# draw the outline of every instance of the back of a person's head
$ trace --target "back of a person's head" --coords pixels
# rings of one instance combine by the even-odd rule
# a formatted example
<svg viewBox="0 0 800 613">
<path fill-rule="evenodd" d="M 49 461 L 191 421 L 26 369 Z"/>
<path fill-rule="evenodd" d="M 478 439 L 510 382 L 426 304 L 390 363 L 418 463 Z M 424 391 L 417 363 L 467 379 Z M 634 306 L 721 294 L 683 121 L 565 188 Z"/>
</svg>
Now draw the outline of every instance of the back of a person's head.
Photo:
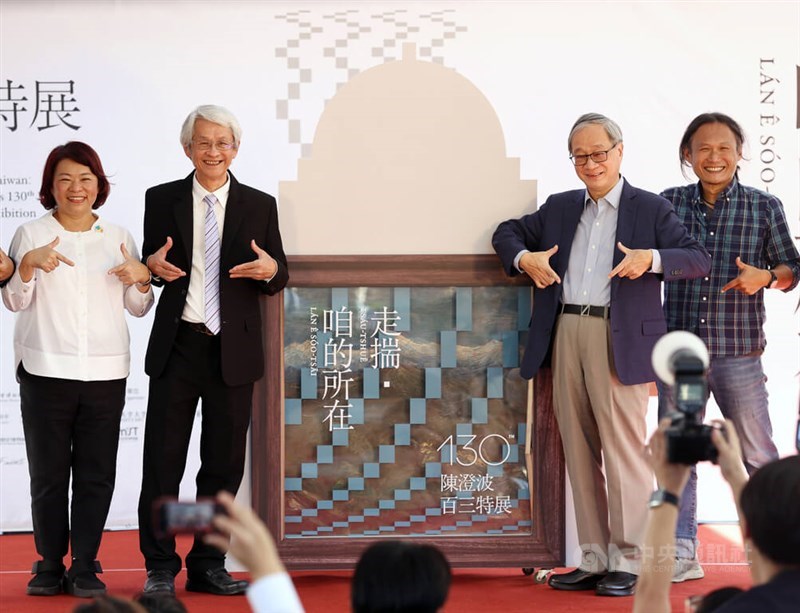
<svg viewBox="0 0 800 613">
<path fill-rule="evenodd" d="M 74 606 L 73 613 L 147 613 L 139 604 L 132 601 L 109 595 L 94 596 L 91 601 Z"/>
<path fill-rule="evenodd" d="M 166 592 L 153 592 L 151 593 L 143 593 L 137 594 L 134 599 L 137 602 L 149 613 L 187 613 L 185 605 L 174 595 Z"/>
<path fill-rule="evenodd" d="M 694 613 L 711 613 L 736 596 L 745 592 L 743 589 L 738 587 L 731 586 L 716 589 L 703 596 L 702 601 Z"/>
<path fill-rule="evenodd" d="M 351 595 L 353 613 L 433 613 L 439 610 L 447 599 L 451 578 L 450 565 L 441 551 L 434 546 L 400 541 L 386 541 L 374 543 L 362 553 L 354 573 Z"/>
<path fill-rule="evenodd" d="M 767 464 L 755 472 L 742 491 L 740 505 L 749 535 L 757 549 L 770 560 L 778 565 L 796 566 L 800 564 L 800 456 L 791 456 Z"/>
</svg>

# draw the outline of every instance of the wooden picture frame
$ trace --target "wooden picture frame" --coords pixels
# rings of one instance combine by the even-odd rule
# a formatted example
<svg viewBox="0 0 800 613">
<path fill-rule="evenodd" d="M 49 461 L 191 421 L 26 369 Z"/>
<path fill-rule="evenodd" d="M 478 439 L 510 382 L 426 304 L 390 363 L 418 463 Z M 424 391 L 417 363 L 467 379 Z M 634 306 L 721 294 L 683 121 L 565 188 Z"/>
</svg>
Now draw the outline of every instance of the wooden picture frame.
<svg viewBox="0 0 800 613">
<path fill-rule="evenodd" d="M 552 380 L 549 370 L 543 368 L 528 388 L 529 395 L 527 456 L 532 526 L 530 536 L 465 536 L 425 537 L 424 541 L 442 549 L 454 567 L 553 567 L 563 565 L 565 558 L 565 474 L 562 447 L 552 405 Z M 376 540 L 368 537 L 345 538 L 341 537 L 284 538 L 283 524 L 284 494 L 284 375 L 283 348 L 284 310 L 282 293 L 263 300 L 263 329 L 266 363 L 265 376 L 255 385 L 251 435 L 252 480 L 251 487 L 253 506 L 275 536 L 281 557 L 288 569 L 329 569 L 354 567 L 363 549 Z M 477 287 L 507 285 L 531 285 L 524 275 L 508 279 L 494 255 L 406 255 L 402 256 L 295 256 L 289 258 L 290 287 L 360 287 L 364 286 Z"/>
</svg>

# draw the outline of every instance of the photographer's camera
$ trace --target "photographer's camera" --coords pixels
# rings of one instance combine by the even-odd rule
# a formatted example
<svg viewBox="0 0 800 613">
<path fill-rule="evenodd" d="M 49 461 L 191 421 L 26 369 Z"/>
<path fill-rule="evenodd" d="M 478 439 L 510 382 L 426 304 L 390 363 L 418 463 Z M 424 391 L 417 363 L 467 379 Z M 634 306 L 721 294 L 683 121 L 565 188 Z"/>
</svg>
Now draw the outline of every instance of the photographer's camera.
<svg viewBox="0 0 800 613">
<path fill-rule="evenodd" d="M 667 457 L 669 462 L 691 465 L 707 460 L 716 463 L 718 455 L 717 450 L 711 439 L 712 426 L 701 424 L 701 418 L 708 396 L 707 371 L 709 361 L 707 349 L 699 338 L 689 332 L 672 332 L 661 338 L 654 348 L 652 358 L 655 372 L 664 383 L 672 386 L 674 404 L 677 411 L 669 415 L 672 423 L 665 433 L 667 448 Z"/>
</svg>

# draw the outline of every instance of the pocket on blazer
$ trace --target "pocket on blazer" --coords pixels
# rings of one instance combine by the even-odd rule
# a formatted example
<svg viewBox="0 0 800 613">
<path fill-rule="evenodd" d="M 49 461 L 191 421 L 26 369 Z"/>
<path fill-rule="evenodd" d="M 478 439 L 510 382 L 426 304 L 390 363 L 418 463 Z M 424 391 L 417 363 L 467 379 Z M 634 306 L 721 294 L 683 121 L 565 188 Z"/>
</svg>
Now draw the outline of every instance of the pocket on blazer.
<svg viewBox="0 0 800 613">
<path fill-rule="evenodd" d="M 666 321 L 662 319 L 656 320 L 642 320 L 642 334 L 645 336 L 663 335 L 667 333 L 667 326 Z"/>
</svg>

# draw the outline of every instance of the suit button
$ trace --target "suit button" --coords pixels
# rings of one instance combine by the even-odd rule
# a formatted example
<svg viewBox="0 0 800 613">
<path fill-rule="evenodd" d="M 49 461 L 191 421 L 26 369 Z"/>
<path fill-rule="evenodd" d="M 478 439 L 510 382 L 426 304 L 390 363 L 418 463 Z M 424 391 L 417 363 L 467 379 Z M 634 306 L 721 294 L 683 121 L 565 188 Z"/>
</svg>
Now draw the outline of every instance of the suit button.
<svg viewBox="0 0 800 613">
<path fill-rule="evenodd" d="M 174 321 L 175 324 L 179 323 L 179 318 L 177 317 L 175 317 L 173 321 Z"/>
<path fill-rule="evenodd" d="M 181 290 L 181 294 L 184 296 L 188 295 L 187 294 L 187 290 L 186 289 L 182 289 L 184 290 Z"/>
</svg>

